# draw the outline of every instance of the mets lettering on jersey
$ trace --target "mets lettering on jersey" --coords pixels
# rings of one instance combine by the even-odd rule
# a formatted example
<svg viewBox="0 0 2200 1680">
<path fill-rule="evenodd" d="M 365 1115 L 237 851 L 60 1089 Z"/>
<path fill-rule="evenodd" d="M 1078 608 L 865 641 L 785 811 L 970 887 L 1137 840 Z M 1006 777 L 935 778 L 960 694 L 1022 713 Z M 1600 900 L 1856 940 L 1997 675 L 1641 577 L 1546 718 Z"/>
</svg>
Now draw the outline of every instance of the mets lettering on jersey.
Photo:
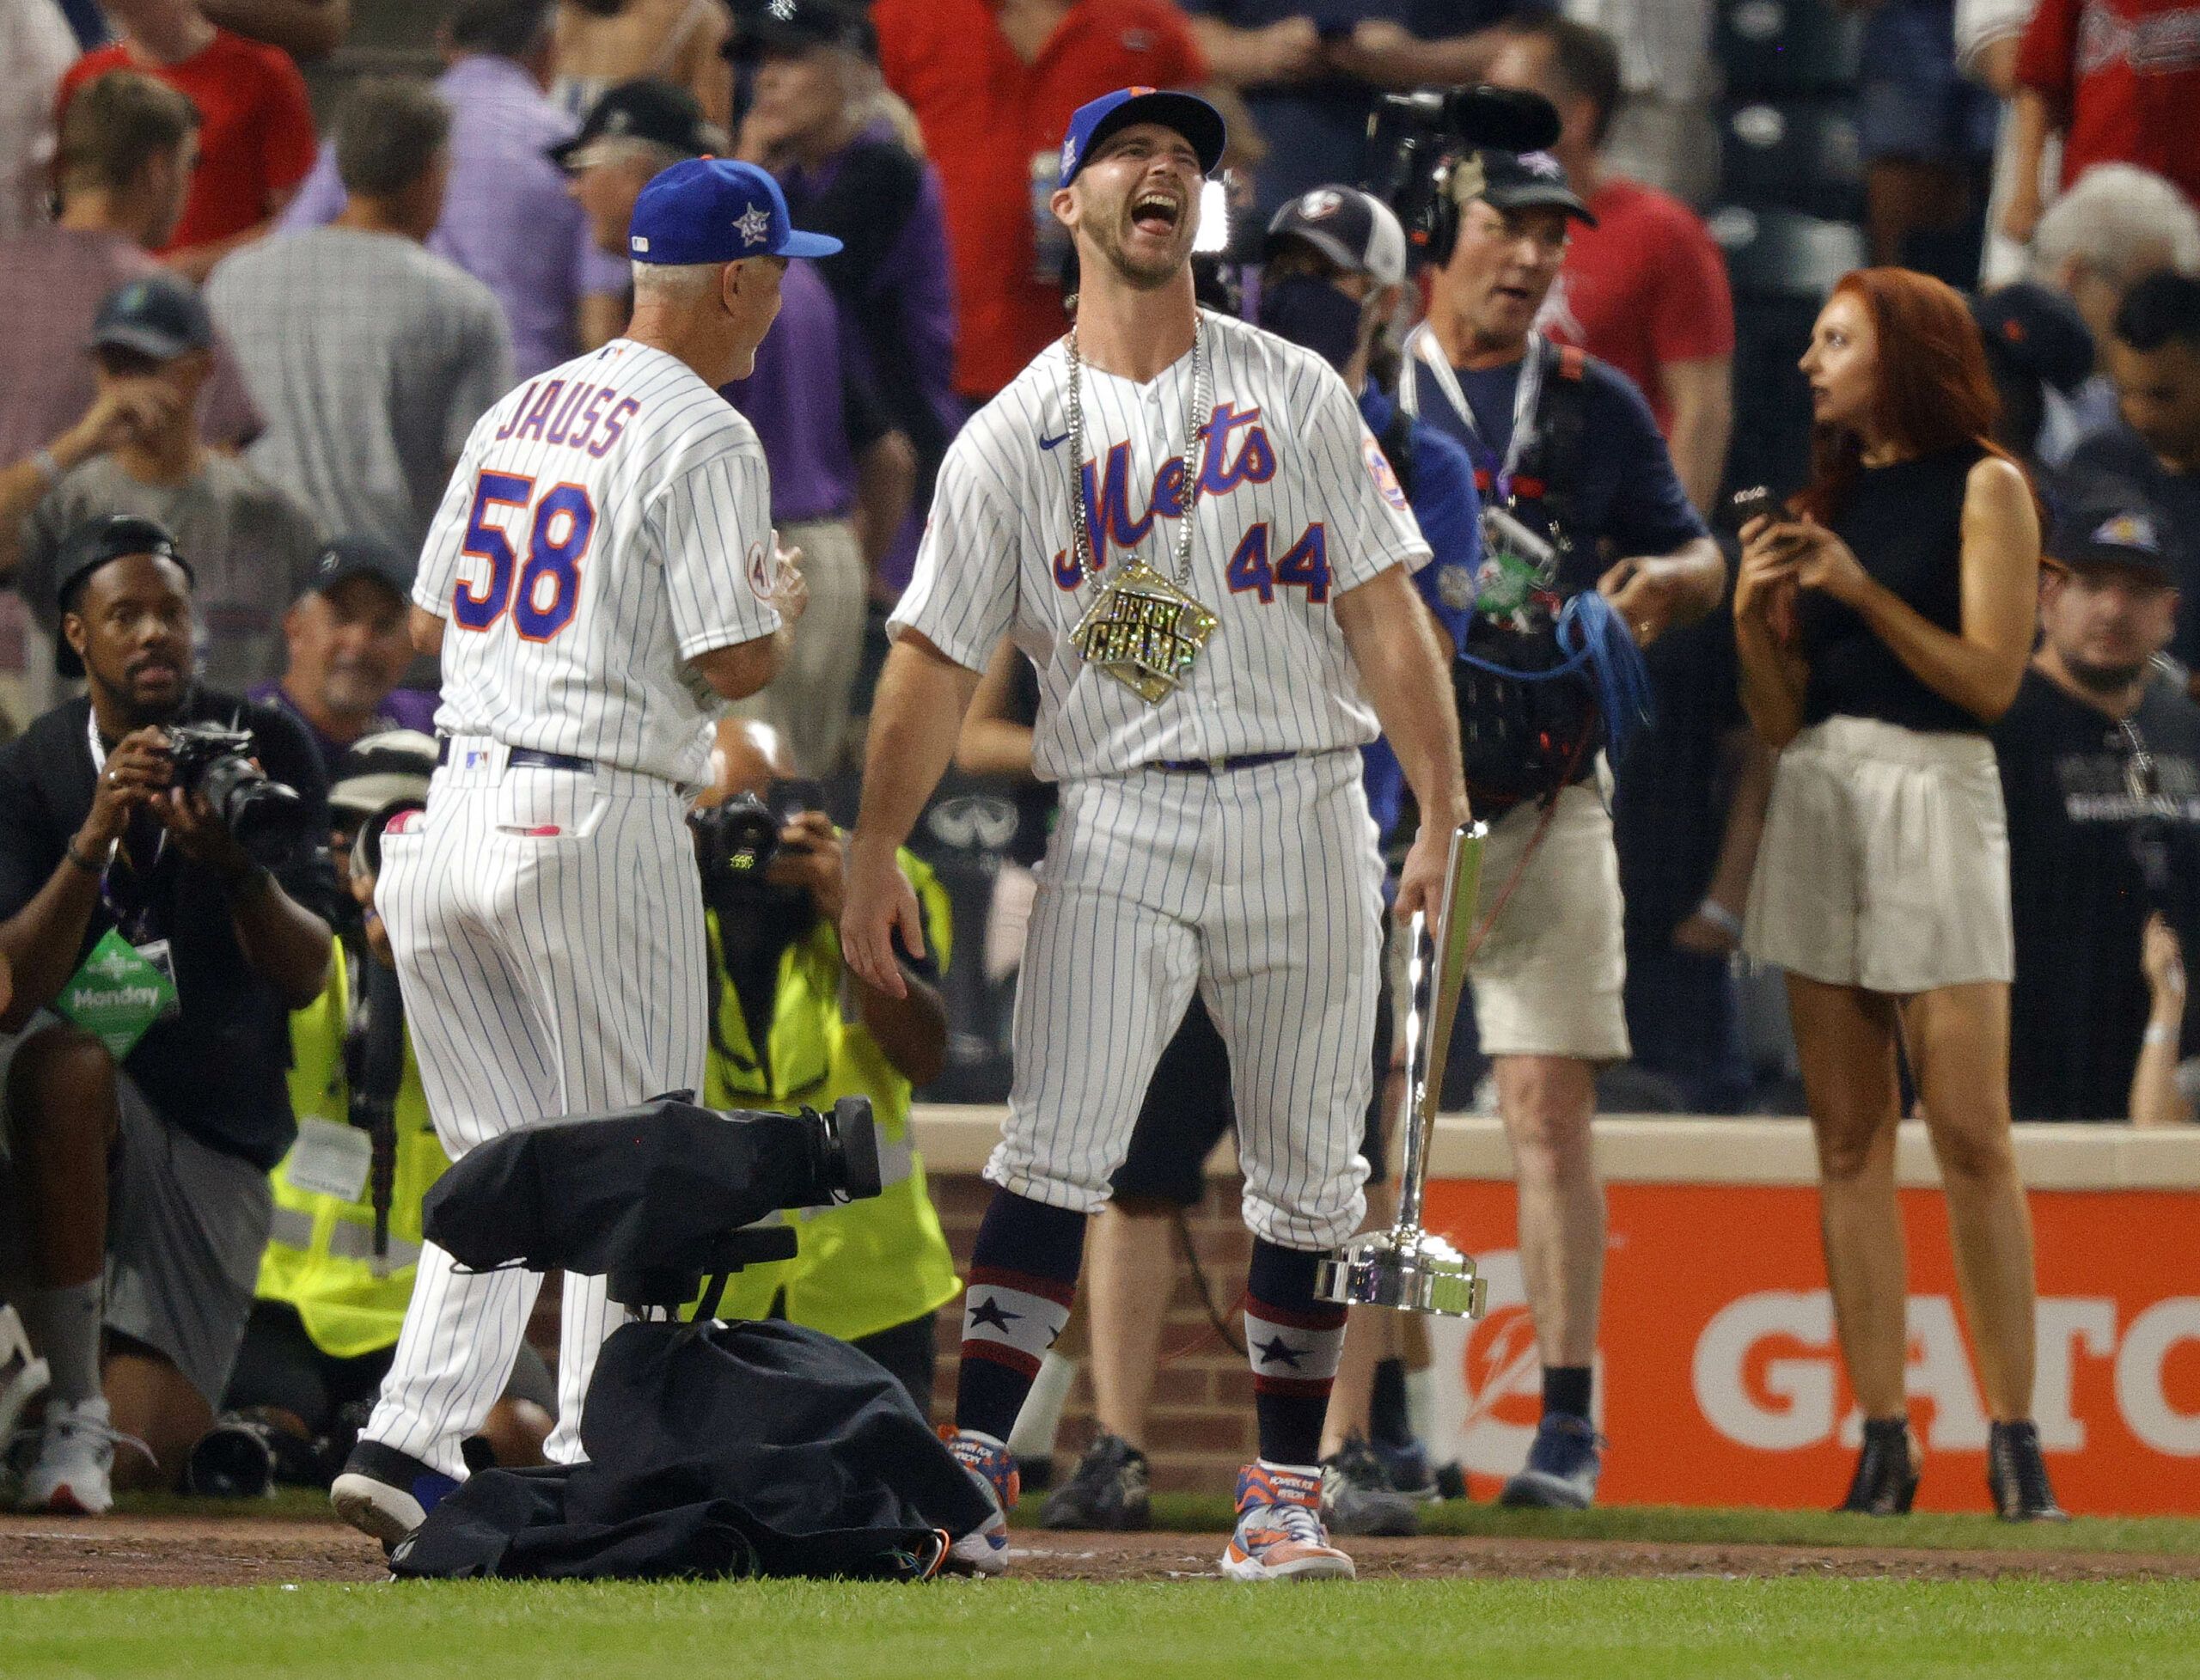
<svg viewBox="0 0 2200 1680">
<path fill-rule="evenodd" d="M 1399 563 L 1419 568 L 1430 553 L 1341 380 L 1318 357 L 1232 319 L 1204 315 L 1215 396 L 1200 460 L 1189 595 L 1215 620 L 1193 663 L 1183 658 L 1205 616 L 1159 592 L 1126 594 L 1079 645 L 1072 639 L 1104 587 L 1134 559 L 1175 583 L 1176 522 L 1185 516 L 1184 424 L 1193 357 L 1189 354 L 1145 385 L 1085 366 L 1083 381 L 1086 461 L 1071 461 L 1064 346 L 1047 350 L 963 429 L 944 461 L 914 577 L 889 626 L 918 631 L 957 663 L 981 669 L 1005 633 L 1032 660 L 1042 683 L 1034 766 L 1048 780 L 1113 774 L 1159 761 L 1359 747 L 1378 733 L 1333 610 L 1335 597 Z M 1182 676 L 1152 702 L 1097 669 L 1095 660 L 1149 662 Z M 1096 573 L 1084 577 L 1075 556 L 1070 497 L 1084 495 Z"/>
<path fill-rule="evenodd" d="M 749 424 L 681 361 L 655 349 L 622 339 L 545 374 L 502 400 L 474 427 L 425 546 L 413 601 L 451 626 L 443 645 L 440 732 L 573 756 L 681 783 L 708 779 L 708 726 L 720 706 L 687 663 L 712 649 L 755 639 L 776 631 L 767 474 L 762 449 Z"/>
</svg>

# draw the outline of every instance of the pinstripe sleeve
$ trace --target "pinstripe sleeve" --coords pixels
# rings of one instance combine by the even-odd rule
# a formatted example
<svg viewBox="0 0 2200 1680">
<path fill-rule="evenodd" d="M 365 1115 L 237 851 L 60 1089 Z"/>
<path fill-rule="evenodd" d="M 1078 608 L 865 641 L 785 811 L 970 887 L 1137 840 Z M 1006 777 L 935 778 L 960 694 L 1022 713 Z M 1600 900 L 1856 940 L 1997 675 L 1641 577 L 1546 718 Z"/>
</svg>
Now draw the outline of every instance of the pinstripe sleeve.
<svg viewBox="0 0 2200 1680">
<path fill-rule="evenodd" d="M 981 672 L 1011 625 L 1015 609 L 1018 549 L 1018 522 L 1004 516 L 988 484 L 999 484 L 999 463 L 986 455 L 975 422 L 950 449 L 939 472 L 932 511 L 915 562 L 913 579 L 888 623 L 890 634 L 914 628 L 957 664 Z"/>
<path fill-rule="evenodd" d="M 1329 533 L 1328 553 L 1339 590 L 1348 590 L 1366 582 L 1390 565 L 1402 564 L 1418 571 L 1431 553 L 1395 476 L 1341 379 L 1325 366 L 1314 370 L 1315 382 L 1305 407 L 1305 437 L 1313 471 L 1312 487 Z"/>
<path fill-rule="evenodd" d="M 449 618 L 461 553 L 470 517 L 476 470 L 471 445 L 461 455 L 423 545 L 412 591 L 412 604 L 440 618 Z"/>
<path fill-rule="evenodd" d="M 712 457 L 674 480 L 658 498 L 650 517 L 661 547 L 677 647 L 682 658 L 767 636 L 780 627 L 781 617 L 768 598 L 775 580 L 767 468 L 761 446 L 750 441 Z"/>
</svg>

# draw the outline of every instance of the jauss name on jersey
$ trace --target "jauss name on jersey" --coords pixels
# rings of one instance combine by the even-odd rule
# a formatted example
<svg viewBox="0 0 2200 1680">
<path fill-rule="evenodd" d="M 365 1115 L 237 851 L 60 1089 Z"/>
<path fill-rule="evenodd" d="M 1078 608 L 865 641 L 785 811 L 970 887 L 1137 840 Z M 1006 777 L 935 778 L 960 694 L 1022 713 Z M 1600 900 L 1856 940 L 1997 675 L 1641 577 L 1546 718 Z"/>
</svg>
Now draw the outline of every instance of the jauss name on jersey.
<svg viewBox="0 0 2200 1680">
<path fill-rule="evenodd" d="M 694 783 L 708 779 L 708 727 L 720 705 L 689 662 L 712 650 L 755 639 L 777 630 L 767 467 L 753 428 L 707 384 L 675 357 L 630 340 L 616 340 L 515 389 L 475 425 L 424 549 L 414 602 L 448 621 L 437 728 Z"/>
<path fill-rule="evenodd" d="M 592 458 L 602 459 L 623 435 L 628 420 L 639 411 L 639 402 L 607 385 L 575 382 L 555 377 L 529 382 L 504 425 L 492 435 L 492 442 L 529 438 L 585 450 Z"/>
</svg>

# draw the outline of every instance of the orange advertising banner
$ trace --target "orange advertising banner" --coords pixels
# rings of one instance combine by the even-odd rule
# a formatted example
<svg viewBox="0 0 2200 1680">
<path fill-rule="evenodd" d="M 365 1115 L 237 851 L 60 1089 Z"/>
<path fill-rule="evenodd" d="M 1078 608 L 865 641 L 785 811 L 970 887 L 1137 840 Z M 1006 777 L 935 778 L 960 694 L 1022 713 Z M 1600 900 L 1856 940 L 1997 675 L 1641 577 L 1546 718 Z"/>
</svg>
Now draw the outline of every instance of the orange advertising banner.
<svg viewBox="0 0 2200 1680">
<path fill-rule="evenodd" d="M 1812 1188 L 1720 1185 L 1612 1184 L 1597 1387 L 1599 1428 L 1610 1439 L 1598 1499 L 1604 1503 L 1831 1508 L 1846 1492 L 1861 1426 L 1836 1349 Z M 2034 1191 L 2039 1296 L 2035 1414 L 2060 1503 L 2083 1514 L 2200 1513 L 2200 1193 Z M 1429 1318 L 1439 1383 L 1430 1448 L 1467 1469 L 1471 1496 L 1487 1500 L 1522 1462 L 1538 1414 L 1539 1366 L 1522 1286 L 1512 1185 L 1454 1179 L 1428 1185 L 1426 1223 L 1476 1259 L 1490 1284 L 1488 1312 L 1479 1323 Z M 1908 1386 L 1913 1429 L 1926 1454 L 1918 1509 L 1990 1510 L 1983 1469 L 1988 1422 L 1958 1297 L 1942 1198 L 1937 1189 L 1902 1192 L 1910 1267 Z"/>
</svg>

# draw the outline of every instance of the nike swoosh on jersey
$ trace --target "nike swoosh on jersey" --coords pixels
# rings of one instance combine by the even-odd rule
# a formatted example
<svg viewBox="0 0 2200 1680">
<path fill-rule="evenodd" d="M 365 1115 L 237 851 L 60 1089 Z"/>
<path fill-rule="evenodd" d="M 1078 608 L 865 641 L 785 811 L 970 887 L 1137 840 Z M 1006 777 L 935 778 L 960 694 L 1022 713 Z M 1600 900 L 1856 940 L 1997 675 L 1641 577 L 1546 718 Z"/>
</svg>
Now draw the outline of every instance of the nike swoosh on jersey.
<svg viewBox="0 0 2200 1680">
<path fill-rule="evenodd" d="M 1044 450 L 1052 450 L 1067 440 L 1071 434 L 1066 432 L 1049 437 L 1042 435 L 1039 440 L 1041 448 Z"/>
</svg>

